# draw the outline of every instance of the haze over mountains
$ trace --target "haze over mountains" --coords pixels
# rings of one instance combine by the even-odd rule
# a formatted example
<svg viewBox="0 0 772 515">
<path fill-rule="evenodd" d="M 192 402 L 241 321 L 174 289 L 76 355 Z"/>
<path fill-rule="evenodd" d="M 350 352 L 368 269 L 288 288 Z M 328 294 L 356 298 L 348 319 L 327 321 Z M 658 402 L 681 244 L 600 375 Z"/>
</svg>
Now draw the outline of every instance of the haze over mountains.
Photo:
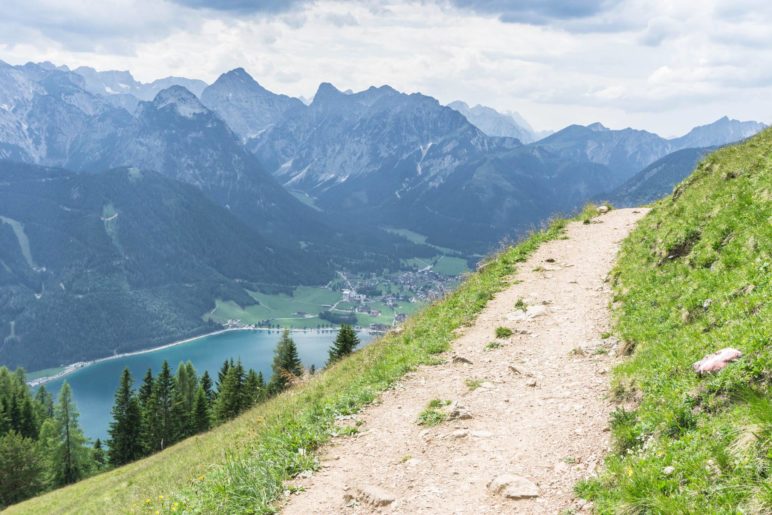
<svg viewBox="0 0 772 515">
<path fill-rule="evenodd" d="M 446 106 L 423 94 L 405 94 L 385 85 L 352 94 L 323 83 L 310 103 L 266 90 L 241 67 L 224 74 L 211 85 L 175 76 L 143 85 L 126 72 L 98 72 L 89 68 L 70 69 L 45 63 L 13 66 L 0 62 L 0 235 L 5 241 L 0 258 L 0 363 L 41 367 L 146 345 L 150 334 L 171 339 L 206 329 L 202 317 L 219 297 L 251 303 L 245 289 L 286 289 L 299 284 L 323 284 L 341 269 L 376 271 L 399 268 L 402 258 L 433 255 L 434 249 L 388 233 L 383 228 L 407 228 L 427 237 L 427 242 L 472 256 L 486 253 L 504 238 L 516 238 L 558 212 L 572 212 L 589 199 L 610 196 L 628 203 L 658 198 L 689 172 L 703 150 L 749 137 L 764 125 L 724 118 L 673 140 L 635 129 L 611 130 L 598 123 L 587 126 L 573 125 L 541 139 L 523 120 L 459 102 Z M 148 330 L 139 334 L 133 324 L 108 326 L 111 302 L 120 304 L 129 321 L 148 317 Z M 95 330 L 108 336 L 78 344 L 76 335 Z M 47 352 L 55 328 L 61 352 Z M 168 323 L 166 333 L 150 314 L 154 310 Z M 161 265 L 178 262 L 182 271 Z"/>
</svg>

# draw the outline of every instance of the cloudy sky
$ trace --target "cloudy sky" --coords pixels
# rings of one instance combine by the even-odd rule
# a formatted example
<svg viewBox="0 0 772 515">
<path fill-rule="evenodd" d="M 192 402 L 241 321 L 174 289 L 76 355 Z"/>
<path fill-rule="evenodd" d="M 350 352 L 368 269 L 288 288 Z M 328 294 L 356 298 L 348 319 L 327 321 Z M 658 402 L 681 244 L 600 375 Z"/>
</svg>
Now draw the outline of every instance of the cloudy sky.
<svg viewBox="0 0 772 515">
<path fill-rule="evenodd" d="M 13 64 L 45 60 L 71 66 L 88 65 L 100 69 L 128 69 L 142 82 L 174 74 L 212 82 L 220 73 L 241 66 L 272 91 L 311 98 L 320 82 L 329 81 L 344 90 L 386 84 L 407 92 L 421 91 L 445 103 L 458 99 L 488 105 L 502 111 L 519 111 L 536 129 L 556 129 L 569 124 L 599 121 L 613 128 L 632 126 L 671 136 L 723 116 L 772 122 L 772 3 L 767 0 L 357 0 L 8 0 L 4 0 L 0 29 L 0 59 Z"/>
</svg>

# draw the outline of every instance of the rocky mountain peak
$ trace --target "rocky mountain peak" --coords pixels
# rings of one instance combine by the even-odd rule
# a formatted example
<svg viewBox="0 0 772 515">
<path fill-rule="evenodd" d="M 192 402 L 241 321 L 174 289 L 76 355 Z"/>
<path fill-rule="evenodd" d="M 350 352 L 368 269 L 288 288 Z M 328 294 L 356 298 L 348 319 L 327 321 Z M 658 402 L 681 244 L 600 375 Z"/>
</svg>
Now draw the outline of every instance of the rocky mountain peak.
<svg viewBox="0 0 772 515">
<path fill-rule="evenodd" d="M 330 102 L 334 102 L 346 97 L 347 95 L 336 88 L 331 83 L 323 82 L 320 85 L 312 101 L 312 105 L 317 105 Z"/>
<path fill-rule="evenodd" d="M 178 114 L 186 118 L 191 118 L 196 115 L 206 113 L 208 111 L 195 95 L 184 87 L 176 85 L 160 91 L 156 96 L 152 102 L 152 106 L 157 110 L 162 110 L 172 105 Z"/>
<path fill-rule="evenodd" d="M 595 132 L 609 131 L 609 129 L 599 122 L 595 122 L 587 126 L 587 128 Z"/>
</svg>

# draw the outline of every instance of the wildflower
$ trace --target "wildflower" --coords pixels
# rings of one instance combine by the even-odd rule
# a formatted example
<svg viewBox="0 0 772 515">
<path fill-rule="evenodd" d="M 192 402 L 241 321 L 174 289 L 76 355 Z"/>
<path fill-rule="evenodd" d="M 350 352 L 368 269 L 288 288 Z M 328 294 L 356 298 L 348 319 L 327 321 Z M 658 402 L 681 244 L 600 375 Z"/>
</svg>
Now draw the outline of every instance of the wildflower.
<svg viewBox="0 0 772 515">
<path fill-rule="evenodd" d="M 633 473 L 633 471 L 631 467 L 628 467 L 626 471 L 628 477 L 632 477 Z"/>
</svg>

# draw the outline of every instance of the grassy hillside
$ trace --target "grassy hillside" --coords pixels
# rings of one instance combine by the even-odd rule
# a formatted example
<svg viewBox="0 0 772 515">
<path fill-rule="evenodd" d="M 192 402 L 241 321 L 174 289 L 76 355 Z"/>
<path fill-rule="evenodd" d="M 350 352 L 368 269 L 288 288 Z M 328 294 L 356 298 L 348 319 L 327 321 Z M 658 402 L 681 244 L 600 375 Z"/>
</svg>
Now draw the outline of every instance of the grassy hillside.
<svg viewBox="0 0 772 515">
<path fill-rule="evenodd" d="M 400 334 L 391 333 L 306 383 L 257 407 L 235 420 L 203 435 L 191 438 L 157 455 L 12 507 L 7 513 L 150 513 L 163 512 L 214 513 L 268 513 L 283 490 L 283 480 L 317 466 L 313 451 L 336 434 L 335 417 L 354 412 L 373 400 L 405 373 L 421 364 L 428 364 L 437 361 L 436 354 L 447 350 L 457 328 L 470 323 L 496 292 L 504 288 L 517 263 L 521 262 L 543 242 L 560 237 L 563 233 L 564 222 L 557 223 L 496 256 L 479 272 L 472 274 L 457 290 L 442 301 L 429 306 L 409 320 Z"/>
<path fill-rule="evenodd" d="M 704 159 L 693 174 L 674 191 L 673 195 L 660 201 L 625 242 L 613 275 L 615 284 L 616 330 L 633 355 L 615 370 L 614 393 L 624 405 L 611 418 L 616 451 L 607 459 L 607 470 L 600 479 L 579 484 L 578 493 L 595 501 L 599 513 L 772 513 L 772 402 L 769 389 L 772 378 L 772 308 L 770 284 L 772 268 L 772 130 L 768 130 L 742 144 L 722 149 Z M 691 368 L 692 363 L 726 346 L 740 349 L 745 356 L 717 374 L 700 377 Z"/>
</svg>

